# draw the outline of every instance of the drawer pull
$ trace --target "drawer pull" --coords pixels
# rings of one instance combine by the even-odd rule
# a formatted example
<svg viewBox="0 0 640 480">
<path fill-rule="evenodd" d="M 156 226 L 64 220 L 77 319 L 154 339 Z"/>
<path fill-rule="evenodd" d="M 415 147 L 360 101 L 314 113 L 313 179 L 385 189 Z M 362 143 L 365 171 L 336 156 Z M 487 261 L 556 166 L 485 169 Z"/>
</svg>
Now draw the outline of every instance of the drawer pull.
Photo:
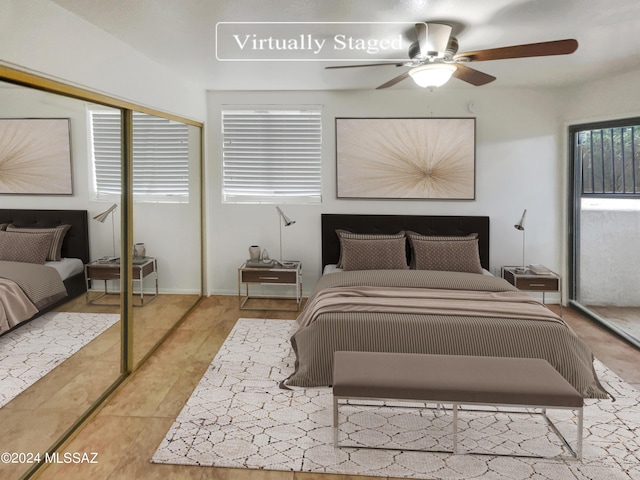
<svg viewBox="0 0 640 480">
<path fill-rule="evenodd" d="M 276 276 L 270 276 L 264 277 L 266 276 L 260 276 L 259 279 L 262 280 L 277 280 L 280 278 Z"/>
<path fill-rule="evenodd" d="M 545 287 L 546 285 L 547 284 L 536 283 L 533 283 L 529 284 L 529 286 L 534 287 Z"/>
</svg>

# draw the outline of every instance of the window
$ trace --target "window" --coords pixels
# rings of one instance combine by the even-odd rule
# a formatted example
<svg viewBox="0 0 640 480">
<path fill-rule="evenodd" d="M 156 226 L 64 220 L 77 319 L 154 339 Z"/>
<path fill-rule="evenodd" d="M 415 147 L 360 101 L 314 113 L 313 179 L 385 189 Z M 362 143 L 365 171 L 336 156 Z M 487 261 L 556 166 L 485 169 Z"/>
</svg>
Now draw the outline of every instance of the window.
<svg viewBox="0 0 640 480">
<path fill-rule="evenodd" d="M 133 199 L 153 201 L 187 202 L 189 194 L 189 130 L 186 124 L 138 112 L 133 112 Z M 120 112 L 116 110 L 90 110 L 91 126 L 91 141 L 94 172 L 94 186 L 97 198 L 107 198 L 120 195 L 121 169 L 121 119 Z"/>
<path fill-rule="evenodd" d="M 575 132 L 575 139 L 582 164 L 582 196 L 617 197 L 640 197 L 640 123 L 626 121 L 623 125 L 619 122 L 600 125 L 590 125 Z"/>
<path fill-rule="evenodd" d="M 227 109 L 222 112 L 223 203 L 321 203 L 321 152 L 322 140 L 321 109 L 317 105 L 301 108 Z"/>
</svg>

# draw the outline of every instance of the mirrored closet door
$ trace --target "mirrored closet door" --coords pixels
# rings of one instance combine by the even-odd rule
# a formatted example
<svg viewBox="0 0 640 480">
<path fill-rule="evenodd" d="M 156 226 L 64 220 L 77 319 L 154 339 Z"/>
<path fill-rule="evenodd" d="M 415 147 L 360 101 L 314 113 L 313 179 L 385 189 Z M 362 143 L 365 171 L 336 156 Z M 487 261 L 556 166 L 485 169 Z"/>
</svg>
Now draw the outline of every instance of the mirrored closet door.
<svg viewBox="0 0 640 480">
<path fill-rule="evenodd" d="M 0 119 L 54 118 L 69 119 L 69 158 L 73 191 L 63 195 L 0 192 L 0 209 L 86 211 L 86 235 L 89 251 L 80 275 L 89 290 L 56 306 L 44 314 L 0 336 L 0 399 L 0 423 L 3 427 L 0 452 L 30 452 L 34 457 L 57 447 L 118 384 L 150 354 L 200 299 L 203 291 L 202 257 L 201 124 L 178 118 L 166 120 L 153 111 L 132 114 L 159 124 L 174 126 L 154 137 L 144 136 L 127 141 L 127 130 L 122 127 L 131 116 L 130 104 L 2 68 L 0 78 L 9 81 L 0 84 Z M 25 458 L 0 465 L 0 478 L 16 478 L 33 473 L 35 462 Z M 163 186 L 167 177 L 182 176 L 180 192 L 144 190 L 150 179 Z M 167 154 L 175 155 L 174 149 L 180 150 L 165 170 L 145 168 L 145 163 L 155 165 Z M 124 174 L 142 186 L 142 196 L 129 195 Z M 110 120 L 101 126 L 93 112 L 100 112 Z M 166 143 L 174 133 L 179 130 L 179 140 L 170 147 Z M 131 143 L 135 151 L 148 151 L 137 155 L 125 147 Z M 171 166 L 184 163 L 178 175 Z M 127 272 L 131 272 L 131 289 L 125 281 Z M 70 336 L 80 345 L 71 347 Z"/>
<path fill-rule="evenodd" d="M 202 287 L 201 277 L 202 265 L 200 190 L 200 128 L 177 121 L 140 112 L 133 112 L 133 246 L 132 250 L 133 266 L 132 274 L 133 292 L 133 366 L 138 365 L 149 352 L 200 298 Z"/>
<path fill-rule="evenodd" d="M 42 454 L 76 422 L 80 413 L 88 410 L 121 375 L 121 317 L 118 305 L 108 307 L 91 304 L 83 293 L 74 298 L 60 301 L 58 305 L 33 319 L 20 324 L 0 336 L 0 424 L 4 433 L 0 436 L 0 451 L 28 454 L 35 458 L 15 458 L 16 462 L 0 463 L 0 478 L 18 478 L 32 466 L 38 453 Z M 53 195 L 29 193 L 39 191 L 37 186 L 12 187 L 6 184 L 1 187 L 0 208 L 13 211 L 12 218 L 16 219 L 16 233 L 22 235 L 22 228 L 43 226 L 42 222 L 47 220 L 37 212 L 44 210 L 76 212 L 86 217 L 85 223 L 74 223 L 64 236 L 60 262 L 46 260 L 48 265 L 58 269 L 62 278 L 79 278 L 80 286 L 84 281 L 84 263 L 103 257 L 113 256 L 113 249 L 119 250 L 120 237 L 113 232 L 120 218 L 117 212 L 103 223 L 91 219 L 105 209 L 105 204 L 96 200 L 92 188 L 92 166 L 88 159 L 92 149 L 89 111 L 97 106 L 87 102 L 8 83 L 0 83 L 0 119 L 5 127 L 0 130 L 0 163 L 4 161 L 4 174 L 19 173 L 23 167 L 28 178 L 33 178 L 28 171 L 30 164 L 46 161 L 49 143 L 56 140 L 51 131 L 33 131 L 42 120 L 57 119 L 68 120 L 68 137 L 66 141 L 72 188 L 71 194 Z M 66 249 L 66 242 L 83 237 L 88 244 L 88 258 L 74 259 L 75 253 Z M 115 130 L 120 128 L 120 109 L 101 107 L 109 110 L 113 117 Z M 120 156 L 120 144 L 109 145 L 113 155 Z M 46 144 L 37 145 L 40 136 L 52 135 Z M 4 293 L 3 306 L 11 304 Z M 39 120 L 33 124 L 24 120 Z"/>
</svg>

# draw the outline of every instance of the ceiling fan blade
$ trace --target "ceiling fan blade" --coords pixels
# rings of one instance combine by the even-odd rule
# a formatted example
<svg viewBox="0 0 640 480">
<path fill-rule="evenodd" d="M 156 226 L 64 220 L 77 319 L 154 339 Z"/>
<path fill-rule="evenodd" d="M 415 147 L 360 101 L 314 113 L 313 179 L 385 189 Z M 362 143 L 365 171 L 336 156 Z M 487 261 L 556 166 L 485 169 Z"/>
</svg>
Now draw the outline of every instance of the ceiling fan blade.
<svg viewBox="0 0 640 480">
<path fill-rule="evenodd" d="M 453 74 L 454 77 L 471 84 L 475 86 L 481 86 L 496 80 L 496 77 L 479 71 L 462 64 L 458 63 L 454 65 L 456 65 L 456 70 Z"/>
<path fill-rule="evenodd" d="M 402 74 L 395 77 L 383 84 L 377 87 L 376 89 L 382 89 L 390 87 L 400 82 L 408 77 L 409 77 L 409 71 L 407 71 Z"/>
<path fill-rule="evenodd" d="M 403 63 L 393 62 L 388 62 L 386 63 L 367 64 L 351 65 L 344 65 L 328 66 L 324 68 L 327 69 L 332 69 L 351 68 L 368 67 L 385 66 L 392 65 L 399 66 L 403 66 L 404 64 Z"/>
<path fill-rule="evenodd" d="M 578 42 L 574 39 L 565 39 L 561 40 L 519 45 L 470 52 L 466 52 L 455 55 L 453 59 L 464 58 L 470 61 L 482 61 L 544 56 L 562 55 L 574 53 L 578 47 Z"/>
</svg>

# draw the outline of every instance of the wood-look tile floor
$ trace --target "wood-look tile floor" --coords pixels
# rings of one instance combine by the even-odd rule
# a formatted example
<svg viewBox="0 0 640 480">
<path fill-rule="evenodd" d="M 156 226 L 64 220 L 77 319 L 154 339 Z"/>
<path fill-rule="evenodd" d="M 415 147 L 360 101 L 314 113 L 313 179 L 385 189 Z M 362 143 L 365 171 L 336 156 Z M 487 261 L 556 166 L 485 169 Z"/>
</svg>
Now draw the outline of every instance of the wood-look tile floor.
<svg viewBox="0 0 640 480">
<path fill-rule="evenodd" d="M 118 322 L 0 409 L 0 424 L 2 431 L 0 438 L 0 452 L 33 453 L 43 453 L 70 428 L 79 416 L 87 410 L 120 376 L 121 343 L 120 338 L 120 322 Z M 198 295 L 160 295 L 142 308 L 134 308 L 134 359 L 138 361 L 155 345 L 198 299 Z M 112 306 L 87 305 L 86 298 L 82 295 L 58 307 L 53 311 L 118 314 L 120 310 L 117 295 L 111 298 Z M 17 479 L 29 469 L 31 463 L 0 463 L 0 479 Z"/>
<path fill-rule="evenodd" d="M 587 308 L 591 310 L 604 319 L 610 322 L 614 325 L 622 330 L 627 334 L 633 337 L 640 343 L 640 307 L 634 306 L 625 306 L 621 307 L 613 306 L 588 305 Z"/>
<path fill-rule="evenodd" d="M 344 480 L 356 478 L 361 480 L 366 477 L 238 469 L 151 464 L 150 459 L 238 318 L 247 317 L 293 319 L 296 312 L 239 311 L 236 297 L 214 296 L 205 299 L 147 361 L 106 403 L 87 423 L 77 435 L 62 448 L 62 452 L 98 452 L 97 464 L 52 464 L 38 474 L 37 479 L 127 479 L 184 479 L 311 480 L 317 477 L 323 480 Z M 640 389 L 640 352 L 572 310 L 564 308 L 564 318 L 591 346 L 596 356 L 628 382 Z"/>
</svg>

